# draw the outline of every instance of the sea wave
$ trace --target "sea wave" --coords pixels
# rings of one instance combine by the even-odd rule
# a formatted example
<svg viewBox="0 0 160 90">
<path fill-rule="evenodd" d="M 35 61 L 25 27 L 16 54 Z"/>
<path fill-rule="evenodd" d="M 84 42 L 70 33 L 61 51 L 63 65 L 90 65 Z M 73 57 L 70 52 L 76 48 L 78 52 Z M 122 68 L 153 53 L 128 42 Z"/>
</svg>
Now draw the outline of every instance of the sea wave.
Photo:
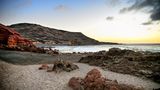
<svg viewBox="0 0 160 90">
<path fill-rule="evenodd" d="M 107 51 L 111 48 L 115 48 L 126 49 L 137 51 L 145 51 L 156 52 L 160 52 L 160 45 L 85 45 L 83 46 L 55 46 L 50 48 L 55 49 L 56 49 L 63 53 L 67 53 L 78 52 L 84 53 L 82 52 L 96 52 L 104 50 Z"/>
</svg>

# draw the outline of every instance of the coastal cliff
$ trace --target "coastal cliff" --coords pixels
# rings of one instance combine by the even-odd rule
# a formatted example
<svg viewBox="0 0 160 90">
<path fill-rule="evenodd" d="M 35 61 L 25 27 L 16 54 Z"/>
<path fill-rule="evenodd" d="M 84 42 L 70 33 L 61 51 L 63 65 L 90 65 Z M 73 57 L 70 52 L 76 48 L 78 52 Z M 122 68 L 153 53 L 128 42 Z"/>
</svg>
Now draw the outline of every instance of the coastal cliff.
<svg viewBox="0 0 160 90">
<path fill-rule="evenodd" d="M 5 45 L 6 45 L 10 48 L 11 48 L 19 46 L 26 46 L 31 47 L 29 46 L 34 46 L 32 42 L 23 37 L 17 32 L 13 29 L 5 26 L 6 25 L 0 24 L 0 46 Z"/>
<path fill-rule="evenodd" d="M 61 45 L 90 45 L 107 44 L 115 44 L 117 43 L 104 42 L 100 42 L 84 35 L 83 33 L 79 32 L 72 32 L 61 30 L 56 29 L 42 26 L 37 24 L 24 23 L 20 23 L 18 24 L 14 24 L 8 27 L 14 28 L 17 32 L 18 32 L 25 37 L 29 39 L 35 43 L 54 45 L 56 44 Z"/>
</svg>

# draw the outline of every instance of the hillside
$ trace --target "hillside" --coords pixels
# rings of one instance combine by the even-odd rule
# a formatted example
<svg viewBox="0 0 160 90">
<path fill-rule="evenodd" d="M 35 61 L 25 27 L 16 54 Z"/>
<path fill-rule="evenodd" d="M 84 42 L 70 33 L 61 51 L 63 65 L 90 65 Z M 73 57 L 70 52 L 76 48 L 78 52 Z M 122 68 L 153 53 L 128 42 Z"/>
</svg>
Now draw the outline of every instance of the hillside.
<svg viewBox="0 0 160 90">
<path fill-rule="evenodd" d="M 51 44 L 70 45 L 89 45 L 106 44 L 117 44 L 115 43 L 108 43 L 100 42 L 91 38 L 90 38 L 86 36 L 80 32 L 70 32 L 62 30 L 55 29 L 53 28 L 45 27 L 40 25 L 27 23 L 20 23 L 18 24 L 14 24 L 10 26 L 9 27 L 13 28 L 23 36 L 31 40 L 35 43 Z"/>
</svg>

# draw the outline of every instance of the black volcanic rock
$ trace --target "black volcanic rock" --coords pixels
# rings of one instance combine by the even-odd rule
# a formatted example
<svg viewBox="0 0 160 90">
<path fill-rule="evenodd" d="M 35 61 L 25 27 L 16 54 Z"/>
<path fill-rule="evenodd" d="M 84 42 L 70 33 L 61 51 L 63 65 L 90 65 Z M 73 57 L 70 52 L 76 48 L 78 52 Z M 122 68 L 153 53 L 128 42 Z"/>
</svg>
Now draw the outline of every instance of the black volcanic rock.
<svg viewBox="0 0 160 90">
<path fill-rule="evenodd" d="M 160 53 L 158 52 L 149 52 L 135 51 L 124 49 L 124 50 L 117 48 L 112 48 L 108 50 L 110 51 L 104 51 L 96 52 L 91 55 L 86 55 L 88 56 L 82 57 L 79 61 L 79 62 L 84 63 L 88 63 L 89 65 L 93 65 L 102 67 L 103 69 L 107 69 L 112 71 L 115 72 L 126 74 L 129 74 L 141 77 L 144 77 L 150 79 L 159 83 L 160 83 Z"/>
<path fill-rule="evenodd" d="M 25 37 L 33 41 L 47 44 L 59 44 L 76 45 L 89 45 L 94 44 L 92 45 L 99 44 L 113 44 L 108 42 L 107 43 L 101 42 L 98 41 L 93 39 L 86 36 L 80 32 L 70 32 L 62 30 L 54 29 L 55 28 L 50 28 L 35 24 L 23 23 L 19 23 L 21 24 L 14 24 L 8 27 L 14 28 L 17 32 L 21 33 L 24 37 Z M 115 44 L 117 43 L 112 43 Z"/>
</svg>

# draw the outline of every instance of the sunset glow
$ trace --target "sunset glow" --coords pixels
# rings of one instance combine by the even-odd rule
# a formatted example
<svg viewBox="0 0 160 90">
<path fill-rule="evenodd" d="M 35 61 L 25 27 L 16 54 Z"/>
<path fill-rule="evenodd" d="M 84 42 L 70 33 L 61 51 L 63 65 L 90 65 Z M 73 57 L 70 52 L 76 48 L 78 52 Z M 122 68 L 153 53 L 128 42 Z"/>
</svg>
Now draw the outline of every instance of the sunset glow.
<svg viewBox="0 0 160 90">
<path fill-rule="evenodd" d="M 23 22 L 32 23 L 36 23 L 41 25 L 59 29 L 61 29 L 74 32 L 81 32 L 89 37 L 93 38 L 100 41 L 108 42 L 131 43 L 160 43 L 160 21 L 159 17 L 160 15 L 155 17 L 151 17 L 160 9 L 152 11 L 156 7 L 149 4 L 143 5 L 145 6 L 140 6 L 143 0 L 141 2 L 136 0 L 46 0 L 15 0 L 15 3 L 11 0 L 7 0 L 2 3 L 1 8 L 0 19 L 0 23 L 6 24 L 8 25 L 18 23 L 25 23 Z M 137 5 L 136 4 L 136 3 L 141 3 Z M 133 5 L 135 6 L 137 7 L 133 7 Z M 160 8 L 159 5 L 158 8 Z"/>
<path fill-rule="evenodd" d="M 115 19 L 114 21 L 105 23 L 106 24 L 101 23 L 96 27 L 101 27 L 101 32 L 98 32 L 99 31 L 98 29 L 94 29 L 96 30 L 93 32 L 97 32 L 96 35 L 95 38 L 96 38 L 101 41 L 108 41 L 117 42 L 134 43 L 159 43 L 160 41 L 160 24 L 155 25 L 145 26 L 141 25 L 141 23 L 146 22 L 146 21 L 148 17 L 143 15 L 138 15 L 140 16 L 134 15 L 132 15 L 136 17 L 131 17 L 133 16 L 128 14 L 121 16 L 119 16 L 116 21 Z"/>
</svg>

